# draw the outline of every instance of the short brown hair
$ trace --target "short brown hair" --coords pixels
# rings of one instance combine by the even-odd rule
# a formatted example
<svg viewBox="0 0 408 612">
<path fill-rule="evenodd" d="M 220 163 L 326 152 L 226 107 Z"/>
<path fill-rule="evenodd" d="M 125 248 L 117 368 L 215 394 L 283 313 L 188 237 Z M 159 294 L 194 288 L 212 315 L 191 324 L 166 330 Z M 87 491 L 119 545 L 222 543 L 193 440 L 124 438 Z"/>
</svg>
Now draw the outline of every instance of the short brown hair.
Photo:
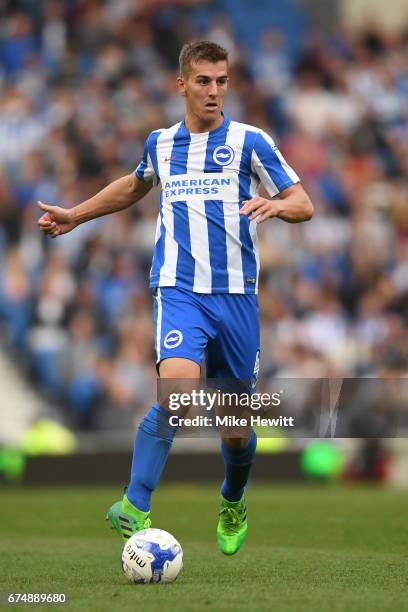
<svg viewBox="0 0 408 612">
<path fill-rule="evenodd" d="M 180 70 L 180 74 L 185 75 L 188 71 L 191 65 L 192 64 L 204 60 L 212 62 L 227 61 L 228 63 L 228 53 L 226 49 L 215 43 L 206 40 L 202 41 L 198 41 L 185 44 L 182 49 L 179 58 Z"/>
</svg>

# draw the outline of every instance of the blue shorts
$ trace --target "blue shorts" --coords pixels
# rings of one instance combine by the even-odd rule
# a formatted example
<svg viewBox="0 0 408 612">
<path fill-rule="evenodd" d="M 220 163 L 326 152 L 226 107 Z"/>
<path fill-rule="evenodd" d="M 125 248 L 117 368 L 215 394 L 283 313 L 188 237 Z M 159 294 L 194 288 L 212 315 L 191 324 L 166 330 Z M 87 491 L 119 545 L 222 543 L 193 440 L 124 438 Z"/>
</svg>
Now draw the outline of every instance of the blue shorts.
<svg viewBox="0 0 408 612">
<path fill-rule="evenodd" d="M 163 359 L 174 357 L 190 359 L 200 365 L 206 359 L 206 378 L 223 378 L 244 379 L 250 381 L 253 387 L 256 383 L 259 367 L 260 334 L 259 325 L 259 312 L 257 296 L 252 294 L 209 294 L 197 293 L 177 287 L 161 287 L 153 290 L 154 305 L 153 312 L 156 356 L 158 365 Z"/>
</svg>

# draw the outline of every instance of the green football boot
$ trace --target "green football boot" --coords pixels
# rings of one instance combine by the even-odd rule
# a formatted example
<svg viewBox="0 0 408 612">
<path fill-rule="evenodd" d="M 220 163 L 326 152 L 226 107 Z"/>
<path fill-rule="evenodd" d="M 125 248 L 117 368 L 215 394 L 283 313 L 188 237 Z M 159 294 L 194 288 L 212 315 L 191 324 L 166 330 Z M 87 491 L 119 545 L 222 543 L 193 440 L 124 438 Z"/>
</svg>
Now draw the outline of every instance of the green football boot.
<svg viewBox="0 0 408 612">
<path fill-rule="evenodd" d="M 217 529 L 217 540 L 220 550 L 227 555 L 233 555 L 239 550 L 245 538 L 248 528 L 246 516 L 246 508 L 244 495 L 238 502 L 230 502 L 221 496 L 221 507 L 219 517 L 219 521 Z"/>
<path fill-rule="evenodd" d="M 151 526 L 151 521 L 149 517 L 150 513 L 139 510 L 129 501 L 125 494 L 121 502 L 119 501 L 112 505 L 107 514 L 106 519 L 111 524 L 111 528 L 117 531 L 122 538 L 123 541 L 126 541 L 135 533 Z"/>
</svg>

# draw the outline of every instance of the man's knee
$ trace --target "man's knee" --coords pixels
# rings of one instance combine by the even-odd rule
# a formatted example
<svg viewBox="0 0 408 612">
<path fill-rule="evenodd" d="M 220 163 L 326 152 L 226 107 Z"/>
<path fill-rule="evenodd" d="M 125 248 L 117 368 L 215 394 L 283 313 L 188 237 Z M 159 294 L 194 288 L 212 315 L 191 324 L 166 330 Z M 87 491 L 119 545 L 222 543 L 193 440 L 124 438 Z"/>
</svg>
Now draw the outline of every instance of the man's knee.
<svg viewBox="0 0 408 612">
<path fill-rule="evenodd" d="M 161 361 L 159 365 L 159 374 L 162 379 L 200 379 L 200 365 L 190 359 L 174 357 L 171 358 L 167 358 Z"/>
<path fill-rule="evenodd" d="M 228 446 L 235 449 L 244 448 L 247 446 L 249 440 L 249 436 L 247 437 L 240 438 L 236 437 L 222 437 L 222 441 Z"/>
<path fill-rule="evenodd" d="M 159 367 L 160 377 L 158 380 L 158 401 L 161 407 L 170 412 L 179 416 L 185 416 L 191 407 L 190 401 L 184 401 L 174 409 L 174 405 L 182 397 L 186 398 L 191 397 L 193 390 L 197 388 L 200 384 L 200 366 L 196 363 L 188 359 L 182 358 L 167 358 L 161 362 Z"/>
</svg>

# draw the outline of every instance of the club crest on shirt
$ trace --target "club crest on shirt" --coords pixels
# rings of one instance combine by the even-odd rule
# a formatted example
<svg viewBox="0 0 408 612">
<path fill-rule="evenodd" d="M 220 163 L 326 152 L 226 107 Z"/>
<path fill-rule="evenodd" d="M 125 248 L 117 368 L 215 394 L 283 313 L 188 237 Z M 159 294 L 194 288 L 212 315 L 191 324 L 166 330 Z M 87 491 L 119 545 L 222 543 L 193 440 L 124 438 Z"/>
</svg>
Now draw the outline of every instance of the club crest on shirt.
<svg viewBox="0 0 408 612">
<path fill-rule="evenodd" d="M 213 159 L 215 163 L 222 166 L 226 166 L 230 165 L 233 161 L 235 156 L 234 150 L 228 145 L 221 145 L 216 147 L 213 153 Z"/>
</svg>

